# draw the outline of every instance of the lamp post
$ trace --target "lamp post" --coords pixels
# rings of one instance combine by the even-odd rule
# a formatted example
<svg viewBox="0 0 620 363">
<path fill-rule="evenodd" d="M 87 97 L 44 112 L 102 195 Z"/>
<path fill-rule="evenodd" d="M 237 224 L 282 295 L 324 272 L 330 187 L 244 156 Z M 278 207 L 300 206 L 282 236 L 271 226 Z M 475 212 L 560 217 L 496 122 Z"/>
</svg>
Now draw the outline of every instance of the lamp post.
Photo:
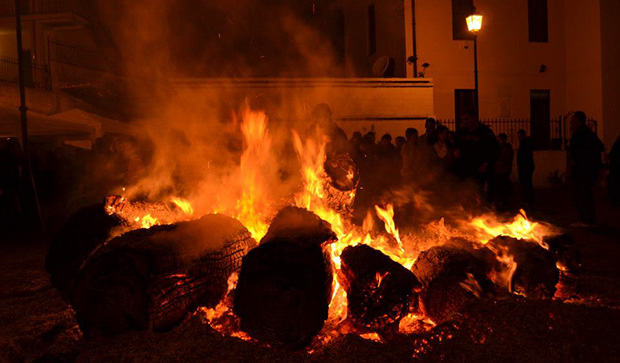
<svg viewBox="0 0 620 363">
<path fill-rule="evenodd" d="M 475 86 L 476 112 L 479 117 L 479 100 L 478 77 L 477 40 L 477 33 L 481 28 L 483 17 L 479 14 L 474 11 L 473 13 L 466 18 L 467 26 L 469 31 L 474 34 L 474 66 Z"/>
</svg>

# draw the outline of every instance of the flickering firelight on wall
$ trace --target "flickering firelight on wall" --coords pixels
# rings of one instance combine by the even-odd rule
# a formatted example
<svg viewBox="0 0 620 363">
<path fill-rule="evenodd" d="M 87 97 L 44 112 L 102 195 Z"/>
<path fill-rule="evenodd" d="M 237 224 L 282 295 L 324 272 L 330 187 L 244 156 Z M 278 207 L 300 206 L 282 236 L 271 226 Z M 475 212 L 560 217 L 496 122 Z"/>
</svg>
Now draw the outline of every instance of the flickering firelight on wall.
<svg viewBox="0 0 620 363">
<path fill-rule="evenodd" d="M 466 18 L 467 25 L 470 32 L 474 32 L 474 33 L 478 32 L 481 28 L 483 16 L 479 14 L 472 14 Z"/>
</svg>

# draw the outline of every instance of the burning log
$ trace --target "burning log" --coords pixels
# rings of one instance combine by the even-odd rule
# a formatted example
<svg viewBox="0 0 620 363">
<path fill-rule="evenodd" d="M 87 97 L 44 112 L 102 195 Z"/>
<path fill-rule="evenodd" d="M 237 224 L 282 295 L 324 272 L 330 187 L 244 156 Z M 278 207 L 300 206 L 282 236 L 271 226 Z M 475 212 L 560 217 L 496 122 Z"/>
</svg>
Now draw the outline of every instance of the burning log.
<svg viewBox="0 0 620 363">
<path fill-rule="evenodd" d="M 264 244 L 275 238 L 281 238 L 286 237 L 301 242 L 306 242 L 312 245 L 321 244 L 326 241 L 335 241 L 337 237 L 331 228 L 330 224 L 320 218 L 315 214 L 305 209 L 292 206 L 287 206 L 279 211 L 272 221 L 266 234 L 259 243 Z"/>
<path fill-rule="evenodd" d="M 548 236 L 543 239 L 543 242 L 549 246 L 549 250 L 554 253 L 557 260 L 557 266 L 562 272 L 573 273 L 577 271 L 580 265 L 580 260 L 579 251 L 577 250 L 573 236 L 566 234 L 560 234 L 558 235 Z"/>
<path fill-rule="evenodd" d="M 124 225 L 130 227 L 127 229 L 149 228 L 154 225 L 162 225 L 171 224 L 180 221 L 185 220 L 190 213 L 177 206 L 170 207 L 166 204 L 161 202 L 156 202 L 152 203 L 139 201 L 130 201 L 121 196 L 114 195 L 106 197 L 104 201 L 105 205 L 105 209 L 110 215 L 114 215 L 121 219 Z"/>
<path fill-rule="evenodd" d="M 79 269 L 90 253 L 100 246 L 109 239 L 111 231 L 115 228 L 120 226 L 123 222 L 118 216 L 106 214 L 103 204 L 96 204 L 81 209 L 71 216 L 67 223 L 53 239 L 46 257 L 46 269 L 50 275 L 51 284 L 59 290 L 62 297 L 67 300 L 69 293 L 73 288 L 75 276 Z"/>
<path fill-rule="evenodd" d="M 414 274 L 422 285 L 422 291 L 420 295 L 421 310 L 436 323 L 452 320 L 465 311 L 470 304 L 475 302 L 492 289 L 492 284 L 487 277 L 488 264 L 483 260 L 465 249 L 448 244 L 446 245 L 433 247 L 428 250 L 421 252 L 412 268 Z"/>
<path fill-rule="evenodd" d="M 324 186 L 326 194 L 325 199 L 329 207 L 334 210 L 343 214 L 348 215 L 352 213 L 352 208 L 359 179 L 359 171 L 353 159 L 347 153 L 329 155 L 324 164 L 325 171 L 328 176 Z"/>
<path fill-rule="evenodd" d="M 516 239 L 511 237 L 499 236 L 490 241 L 487 245 L 498 254 L 502 260 L 502 255 L 508 260 L 512 260 L 513 264 L 507 287 L 511 292 L 534 298 L 552 298 L 556 291 L 555 287 L 559 279 L 559 271 L 556 265 L 556 261 L 553 254 L 534 242 Z M 498 263 L 495 268 L 497 274 L 502 273 L 507 268 L 504 264 Z"/>
<path fill-rule="evenodd" d="M 323 245 L 336 239 L 329 225 L 310 212 L 299 208 L 287 207 L 278 213 L 260 245 L 251 251 L 244 258 L 234 298 L 234 311 L 240 317 L 242 329 L 256 339 L 275 345 L 293 349 L 300 349 L 308 345 L 314 336 L 318 334 L 328 316 L 328 309 L 331 298 L 333 277 L 330 255 L 323 249 Z"/>
<path fill-rule="evenodd" d="M 242 258 L 256 243 L 248 232 L 237 220 L 221 215 L 208 215 L 198 220 L 169 225 L 131 231 L 108 242 L 89 257 L 78 275 L 71 297 L 71 302 L 76 312 L 76 318 L 86 336 L 110 335 L 128 330 L 145 330 L 164 331 L 170 329 L 198 306 L 214 307 L 226 293 L 228 276 L 240 267 Z"/>
<path fill-rule="evenodd" d="M 341 274 L 338 275 L 339 281 L 347 293 L 348 305 L 348 314 L 355 324 L 377 331 L 385 331 L 391 328 L 397 329 L 399 321 L 413 309 L 417 309 L 417 294 L 420 290 L 420 285 L 414 274 L 379 251 L 365 245 L 345 248 L 341 255 Z"/>
</svg>

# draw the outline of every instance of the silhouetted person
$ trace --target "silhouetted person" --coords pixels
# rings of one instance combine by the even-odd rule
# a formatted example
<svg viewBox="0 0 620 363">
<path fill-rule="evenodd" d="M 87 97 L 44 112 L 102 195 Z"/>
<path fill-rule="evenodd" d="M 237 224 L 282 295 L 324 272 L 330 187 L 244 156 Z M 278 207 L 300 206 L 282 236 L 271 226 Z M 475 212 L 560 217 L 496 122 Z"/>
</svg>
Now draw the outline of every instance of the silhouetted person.
<svg viewBox="0 0 620 363">
<path fill-rule="evenodd" d="M 526 131 L 522 129 L 517 132 L 519 144 L 517 152 L 517 166 L 522 202 L 526 206 L 531 206 L 534 202 L 534 190 L 532 178 L 535 167 L 533 152 L 534 151 L 532 139 L 526 135 Z"/>
<path fill-rule="evenodd" d="M 346 134 L 343 129 L 338 126 L 332 119 L 332 112 L 328 104 L 323 103 L 316 105 L 312 112 L 312 120 L 315 126 L 320 127 L 325 134 L 330 138 L 330 142 L 326 145 L 326 151 L 328 158 L 330 154 L 339 154 L 348 152 L 348 140 Z"/>
<path fill-rule="evenodd" d="M 349 154 L 354 161 L 358 162 L 358 158 L 362 157 L 361 156 L 361 152 L 360 148 L 363 140 L 362 135 L 360 132 L 356 131 L 357 132 L 354 132 L 350 140 L 349 141 Z"/>
<path fill-rule="evenodd" d="M 399 136 L 395 138 L 395 144 L 396 148 L 398 151 L 400 153 L 404 144 L 406 143 L 406 141 L 405 137 L 401 136 Z"/>
<path fill-rule="evenodd" d="M 437 141 L 433 144 L 434 158 L 432 163 L 436 170 L 438 170 L 440 176 L 452 172 L 455 160 L 455 151 L 454 146 L 449 139 L 449 129 L 441 124 L 437 129 Z"/>
<path fill-rule="evenodd" d="M 436 121 L 434 118 L 427 118 L 425 122 L 425 133 L 419 137 L 420 144 L 426 146 L 430 146 L 434 145 L 437 140 Z"/>
<path fill-rule="evenodd" d="M 610 201 L 611 205 L 618 206 L 620 205 L 620 135 L 614 143 L 610 152 L 609 157 L 609 174 L 608 185 L 609 189 Z"/>
<path fill-rule="evenodd" d="M 464 126 L 457 133 L 457 147 L 459 151 L 459 173 L 462 178 L 475 180 L 478 184 L 481 196 L 484 192 L 485 185 L 488 189 L 486 195 L 487 201 L 493 200 L 495 193 L 495 184 L 494 169 L 499 151 L 499 146 L 496 138 L 492 130 L 487 126 L 479 122 L 476 112 L 465 112 L 461 119 Z"/>
<path fill-rule="evenodd" d="M 378 176 L 380 183 L 380 188 L 383 189 L 396 185 L 400 179 L 400 172 L 402 165 L 401 158 L 396 148 L 392 143 L 392 138 L 390 134 L 384 134 L 382 137 L 380 142 L 377 147 L 377 156 L 379 165 Z"/>
<path fill-rule="evenodd" d="M 497 204 L 500 209 L 503 209 L 507 207 L 512 191 L 512 183 L 510 177 L 512 169 L 514 154 L 512 146 L 508 141 L 506 133 L 500 133 L 497 138 L 499 146 L 499 155 L 495 167 L 496 186 L 497 196 Z"/>
<path fill-rule="evenodd" d="M 19 224 L 22 212 L 22 193 L 20 172 L 21 160 L 21 148 L 16 139 L 2 139 L 0 142 L 0 231 L 4 229 L 15 229 Z"/>
<path fill-rule="evenodd" d="M 419 149 L 418 145 L 419 137 L 417 129 L 413 128 L 408 128 L 406 131 L 406 142 L 401 149 L 402 165 L 401 175 L 404 183 L 411 183 L 417 181 L 418 177 L 419 167 L 417 163 L 419 159 Z"/>
<path fill-rule="evenodd" d="M 570 122 L 573 132 L 570 140 L 568 156 L 568 178 L 571 184 L 575 206 L 578 212 L 579 218 L 579 222 L 573 224 L 574 227 L 585 227 L 594 226 L 596 222 L 594 191 L 595 184 L 602 164 L 601 154 L 604 150 L 604 146 L 596 134 L 587 127 L 586 122 L 586 114 L 580 110 L 571 115 Z"/>
</svg>

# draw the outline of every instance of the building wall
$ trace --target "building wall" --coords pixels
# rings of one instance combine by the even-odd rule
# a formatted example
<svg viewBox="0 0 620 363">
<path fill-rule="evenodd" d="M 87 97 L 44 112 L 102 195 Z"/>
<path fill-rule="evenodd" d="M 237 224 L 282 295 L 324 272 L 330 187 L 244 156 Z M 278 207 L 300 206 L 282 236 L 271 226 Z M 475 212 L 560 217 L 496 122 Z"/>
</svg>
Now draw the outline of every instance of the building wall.
<svg viewBox="0 0 620 363">
<path fill-rule="evenodd" d="M 531 43 L 528 39 L 528 15 L 527 0 L 508 1 L 488 0 L 477 0 L 475 4 L 479 12 L 484 15 L 483 26 L 478 36 L 478 53 L 480 117 L 485 118 L 508 117 L 513 118 L 529 117 L 530 89 L 551 89 L 551 116 L 557 116 L 564 113 L 566 106 L 564 49 L 565 45 L 563 17 L 564 7 L 562 0 L 549 0 L 549 41 L 545 43 Z M 419 64 L 430 63 L 426 76 L 434 79 L 436 114 L 437 118 L 455 118 L 454 89 L 474 89 L 473 41 L 452 40 L 452 0 L 417 0 L 416 5 L 416 18 Z M 538 72 L 543 63 L 547 68 L 545 73 Z"/>
<path fill-rule="evenodd" d="M 601 136 L 604 132 L 605 126 L 603 120 L 601 52 L 601 33 L 599 0 L 566 0 L 566 13 L 565 20 L 566 38 L 571 41 L 566 42 L 566 85 L 567 111 L 582 110 L 589 116 L 599 122 L 598 132 Z"/>
<path fill-rule="evenodd" d="M 617 38 L 620 33 L 620 0 L 548 0 L 548 42 L 530 42 L 528 31 L 528 0 L 475 0 L 474 4 L 484 16 L 483 26 L 478 36 L 478 50 L 480 114 L 481 118 L 530 118 L 530 90 L 539 89 L 550 90 L 550 115 L 555 118 L 576 110 L 583 110 L 590 117 L 598 121 L 599 135 L 609 147 L 620 133 L 620 85 L 620 49 L 617 45 Z M 415 0 L 415 15 L 418 67 L 427 62 L 430 66 L 424 76 L 433 79 L 434 88 L 435 117 L 442 119 L 455 119 L 455 89 L 474 89 L 473 41 L 452 40 L 452 0 Z M 369 71 L 371 63 L 367 55 L 367 6 L 371 1 L 349 1 L 344 2 L 347 42 L 346 49 L 351 65 L 349 75 L 359 76 Z M 377 48 L 389 55 L 398 54 L 397 47 L 407 48 L 402 38 L 397 41 L 379 30 L 397 31 L 390 24 L 397 23 L 400 30 L 401 15 L 395 15 L 394 10 L 406 12 L 389 0 L 377 1 Z M 379 16 L 383 7 L 391 9 L 391 16 Z M 540 73 L 541 65 L 546 66 L 546 71 Z"/>
<path fill-rule="evenodd" d="M 353 77 L 372 77 L 372 67 L 377 58 L 386 55 L 395 59 L 395 77 L 406 77 L 405 31 L 404 4 L 403 0 L 345 0 L 341 5 L 345 15 L 345 48 L 347 60 L 347 66 L 346 75 Z M 368 25 L 368 7 L 371 3 L 375 5 L 376 19 L 376 39 L 377 49 L 375 54 L 369 54 L 368 41 L 369 30 Z"/>
<path fill-rule="evenodd" d="M 601 8 L 601 23 L 600 27 L 601 31 L 601 42 L 605 45 L 602 49 L 602 74 L 604 74 L 602 81 L 603 117 L 605 121 L 603 136 L 603 140 L 609 150 L 620 133 L 620 46 L 618 46 L 618 38 L 620 31 L 620 1 L 614 0 L 600 0 Z"/>
</svg>

